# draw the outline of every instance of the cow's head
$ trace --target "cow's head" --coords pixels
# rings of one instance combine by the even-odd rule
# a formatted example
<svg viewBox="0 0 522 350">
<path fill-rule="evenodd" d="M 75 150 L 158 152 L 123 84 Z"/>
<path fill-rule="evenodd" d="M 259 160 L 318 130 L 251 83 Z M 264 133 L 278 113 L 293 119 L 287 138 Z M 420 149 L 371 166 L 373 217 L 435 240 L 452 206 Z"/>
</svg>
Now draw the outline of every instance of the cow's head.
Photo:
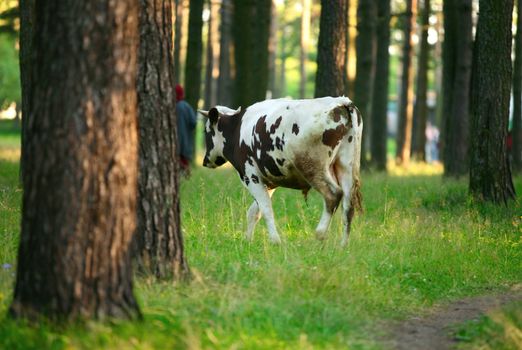
<svg viewBox="0 0 522 350">
<path fill-rule="evenodd" d="M 213 108 L 208 111 L 198 111 L 206 118 L 205 123 L 205 135 L 206 151 L 203 162 L 203 166 L 210 168 L 215 168 L 222 165 L 227 161 L 224 157 L 223 152 L 225 140 L 222 131 L 218 130 L 218 123 L 220 116 L 220 114 L 217 108 Z"/>
</svg>

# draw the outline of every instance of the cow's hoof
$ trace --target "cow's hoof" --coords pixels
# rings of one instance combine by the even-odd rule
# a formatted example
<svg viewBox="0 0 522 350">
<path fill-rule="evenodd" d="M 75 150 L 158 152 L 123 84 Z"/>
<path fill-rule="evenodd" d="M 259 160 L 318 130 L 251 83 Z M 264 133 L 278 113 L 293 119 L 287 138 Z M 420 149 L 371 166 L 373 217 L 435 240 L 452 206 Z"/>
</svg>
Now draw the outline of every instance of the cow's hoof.
<svg viewBox="0 0 522 350">
<path fill-rule="evenodd" d="M 246 235 L 245 233 L 245 237 L 244 235 L 246 241 L 250 243 L 253 242 L 253 235 Z"/>
<path fill-rule="evenodd" d="M 278 236 L 271 236 L 273 237 L 269 237 L 269 239 L 272 244 L 277 244 L 275 245 L 281 244 L 281 238 Z"/>
<path fill-rule="evenodd" d="M 340 244 L 342 248 L 346 248 L 348 245 L 348 238 L 345 238 L 343 237 Z"/>
</svg>

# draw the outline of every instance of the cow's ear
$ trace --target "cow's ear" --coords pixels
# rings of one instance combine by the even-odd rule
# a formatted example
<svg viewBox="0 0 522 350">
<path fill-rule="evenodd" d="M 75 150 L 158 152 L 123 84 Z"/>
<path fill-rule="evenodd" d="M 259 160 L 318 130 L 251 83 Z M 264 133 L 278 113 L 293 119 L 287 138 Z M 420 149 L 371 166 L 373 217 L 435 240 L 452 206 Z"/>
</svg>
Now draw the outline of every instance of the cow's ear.
<svg viewBox="0 0 522 350">
<path fill-rule="evenodd" d="M 217 123 L 219 117 L 219 113 L 217 109 L 215 108 L 211 108 L 208 113 L 208 117 L 211 123 L 213 124 Z"/>
<path fill-rule="evenodd" d="M 202 110 L 198 110 L 198 112 L 206 118 L 208 118 L 209 111 Z"/>
</svg>

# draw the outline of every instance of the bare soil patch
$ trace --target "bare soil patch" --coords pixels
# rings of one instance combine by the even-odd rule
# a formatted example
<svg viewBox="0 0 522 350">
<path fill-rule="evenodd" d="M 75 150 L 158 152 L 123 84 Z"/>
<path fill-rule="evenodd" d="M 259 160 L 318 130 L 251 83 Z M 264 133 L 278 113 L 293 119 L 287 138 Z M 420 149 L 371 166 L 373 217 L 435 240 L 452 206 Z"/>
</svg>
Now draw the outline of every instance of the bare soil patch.
<svg viewBox="0 0 522 350">
<path fill-rule="evenodd" d="M 452 336 L 451 331 L 455 325 L 461 323 L 479 318 L 481 315 L 499 308 L 509 303 L 522 300 L 522 290 L 516 289 L 500 294 L 466 298 L 432 308 L 425 314 L 411 317 L 404 321 L 393 324 L 390 328 L 389 339 L 386 343 L 391 348 L 401 350 L 423 349 L 437 350 L 452 349 L 459 341 Z"/>
</svg>

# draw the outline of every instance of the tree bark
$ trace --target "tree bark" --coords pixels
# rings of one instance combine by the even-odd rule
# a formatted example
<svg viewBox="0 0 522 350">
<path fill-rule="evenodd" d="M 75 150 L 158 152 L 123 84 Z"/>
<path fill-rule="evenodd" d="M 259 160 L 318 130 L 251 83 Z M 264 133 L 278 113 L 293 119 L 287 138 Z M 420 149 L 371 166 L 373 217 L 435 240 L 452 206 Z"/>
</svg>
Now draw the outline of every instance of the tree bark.
<svg viewBox="0 0 522 350">
<path fill-rule="evenodd" d="M 231 39 L 231 28 L 233 5 L 231 0 L 222 0 L 222 3 L 220 11 L 221 15 L 220 34 L 219 70 L 217 103 L 227 106 L 231 106 L 232 104 L 233 88 L 231 67 L 231 61 L 232 57 L 229 52 L 233 52 L 233 43 Z"/>
<path fill-rule="evenodd" d="M 477 28 L 474 50 L 472 81 L 471 138 L 470 193 L 476 198 L 497 203 L 505 203 L 510 199 L 515 199 L 515 192 L 512 180 L 506 146 L 506 140 L 508 128 L 510 90 L 512 78 L 511 52 L 512 38 L 511 26 L 512 22 L 513 0 L 479 0 L 480 12 Z"/>
<path fill-rule="evenodd" d="M 414 125 L 412 139 L 412 156 L 416 159 L 422 161 L 426 160 L 425 152 L 426 138 L 425 130 L 426 130 L 428 110 L 427 101 L 429 59 L 430 53 L 430 47 L 428 41 L 429 17 L 430 17 L 431 9 L 430 0 L 424 0 L 424 5 L 422 13 L 421 26 L 421 35 L 420 50 L 418 58 L 417 79 L 417 87 L 416 99 L 414 109 Z"/>
<path fill-rule="evenodd" d="M 356 41 L 356 52 L 357 56 L 356 63 L 356 74 L 354 90 L 354 100 L 363 117 L 369 116 L 372 97 L 371 95 L 375 72 L 375 51 L 376 47 L 375 24 L 377 14 L 374 0 L 367 0 L 363 1 L 359 1 L 358 6 L 357 27 L 358 33 Z M 372 126 L 371 118 L 367 118 L 364 125 L 361 158 L 361 162 L 363 167 L 367 166 L 370 147 L 370 138 Z"/>
<path fill-rule="evenodd" d="M 143 271 L 153 273 L 157 278 L 176 277 L 183 277 L 189 270 L 184 256 L 180 217 L 179 188 L 179 170 L 177 156 L 177 145 L 175 106 L 175 87 L 172 50 L 172 24 L 171 17 L 165 14 L 171 13 L 173 0 L 140 0 L 140 42 L 138 62 L 138 76 L 139 154 L 139 170 L 137 215 L 138 219 L 136 240 L 137 244 L 139 266 Z"/>
<path fill-rule="evenodd" d="M 346 0 L 321 0 L 321 6 L 320 27 L 317 57 L 317 69 L 315 89 L 315 97 L 332 96 L 340 96 L 344 94 L 344 69 L 346 50 L 346 37 L 347 33 L 346 22 Z"/>
<path fill-rule="evenodd" d="M 445 168 L 445 175 L 457 177 L 464 175 L 469 171 L 468 145 L 469 139 L 469 106 L 471 77 L 472 55 L 472 0 L 455 0 L 454 6 L 455 14 L 455 32 L 453 37 L 454 43 L 454 67 L 452 89 L 446 93 L 452 95 L 451 102 L 446 119 L 446 135 L 444 164 Z"/>
<path fill-rule="evenodd" d="M 197 109 L 200 96 L 202 61 L 202 24 L 203 26 L 202 16 L 204 0 L 190 0 L 189 21 L 187 55 L 185 65 L 185 86 L 186 100 L 192 108 Z"/>
<path fill-rule="evenodd" d="M 99 0 L 92 2 L 80 2 L 68 0 L 35 1 L 34 56 L 31 66 L 32 89 L 26 133 L 27 137 L 22 156 L 24 160 L 22 226 L 15 291 L 10 313 L 16 317 L 37 318 L 42 315 L 54 319 L 64 319 L 118 317 L 131 318 L 140 314 L 132 290 L 132 278 L 130 248 L 136 220 L 137 156 L 136 76 L 138 31 L 138 1 Z"/>
<path fill-rule="evenodd" d="M 219 40 L 218 36 L 219 30 L 219 4 L 215 1 L 209 0 L 210 14 L 208 25 L 207 48 L 207 62 L 206 67 L 205 90 L 205 109 L 209 109 L 217 104 L 217 82 L 219 75 Z"/>
<path fill-rule="evenodd" d="M 300 31 L 300 75 L 299 96 L 301 99 L 305 98 L 306 94 L 307 73 L 306 68 L 307 58 L 309 46 L 310 29 L 311 13 L 311 0 L 302 0 L 302 11 Z"/>
<path fill-rule="evenodd" d="M 513 79 L 513 94 L 514 98 L 513 111 L 513 120 L 512 135 L 513 143 L 512 147 L 513 169 L 518 172 L 522 172 L 522 1 L 518 0 L 517 5 L 517 30 L 515 42 L 515 55 Z"/>
<path fill-rule="evenodd" d="M 415 27 L 417 11 L 417 0 L 407 0 L 406 20 L 404 32 L 403 57 L 403 63 L 401 83 L 401 92 L 399 110 L 398 116 L 399 120 L 399 125 L 397 139 L 397 151 L 396 156 L 397 164 L 405 166 L 409 165 L 411 146 L 412 123 L 413 113 L 413 84 L 414 74 L 412 61 L 413 59 L 413 34 L 415 31 Z"/>
<path fill-rule="evenodd" d="M 371 131 L 371 152 L 373 165 L 378 171 L 386 171 L 387 151 L 387 116 L 389 73 L 389 55 L 390 33 L 390 0 L 376 0 L 377 10 L 377 45 L 376 54 L 375 71 L 371 112 L 372 125 L 374 126 Z"/>
<path fill-rule="evenodd" d="M 19 55 L 20 69 L 22 117 L 21 144 L 22 149 L 28 147 L 25 145 L 27 138 L 26 132 L 30 116 L 31 86 L 32 53 L 33 49 L 33 40 L 34 12 L 35 0 L 20 0 L 19 7 L 20 5 L 20 48 Z M 23 157 L 20 161 L 20 181 L 23 177 L 24 167 Z"/>
<path fill-rule="evenodd" d="M 235 46 L 234 52 L 236 68 L 236 75 L 234 93 L 235 95 L 234 102 L 234 107 L 241 106 L 245 107 L 254 103 L 265 99 L 268 85 L 268 45 L 270 28 L 271 0 L 234 0 L 233 31 Z"/>
</svg>

